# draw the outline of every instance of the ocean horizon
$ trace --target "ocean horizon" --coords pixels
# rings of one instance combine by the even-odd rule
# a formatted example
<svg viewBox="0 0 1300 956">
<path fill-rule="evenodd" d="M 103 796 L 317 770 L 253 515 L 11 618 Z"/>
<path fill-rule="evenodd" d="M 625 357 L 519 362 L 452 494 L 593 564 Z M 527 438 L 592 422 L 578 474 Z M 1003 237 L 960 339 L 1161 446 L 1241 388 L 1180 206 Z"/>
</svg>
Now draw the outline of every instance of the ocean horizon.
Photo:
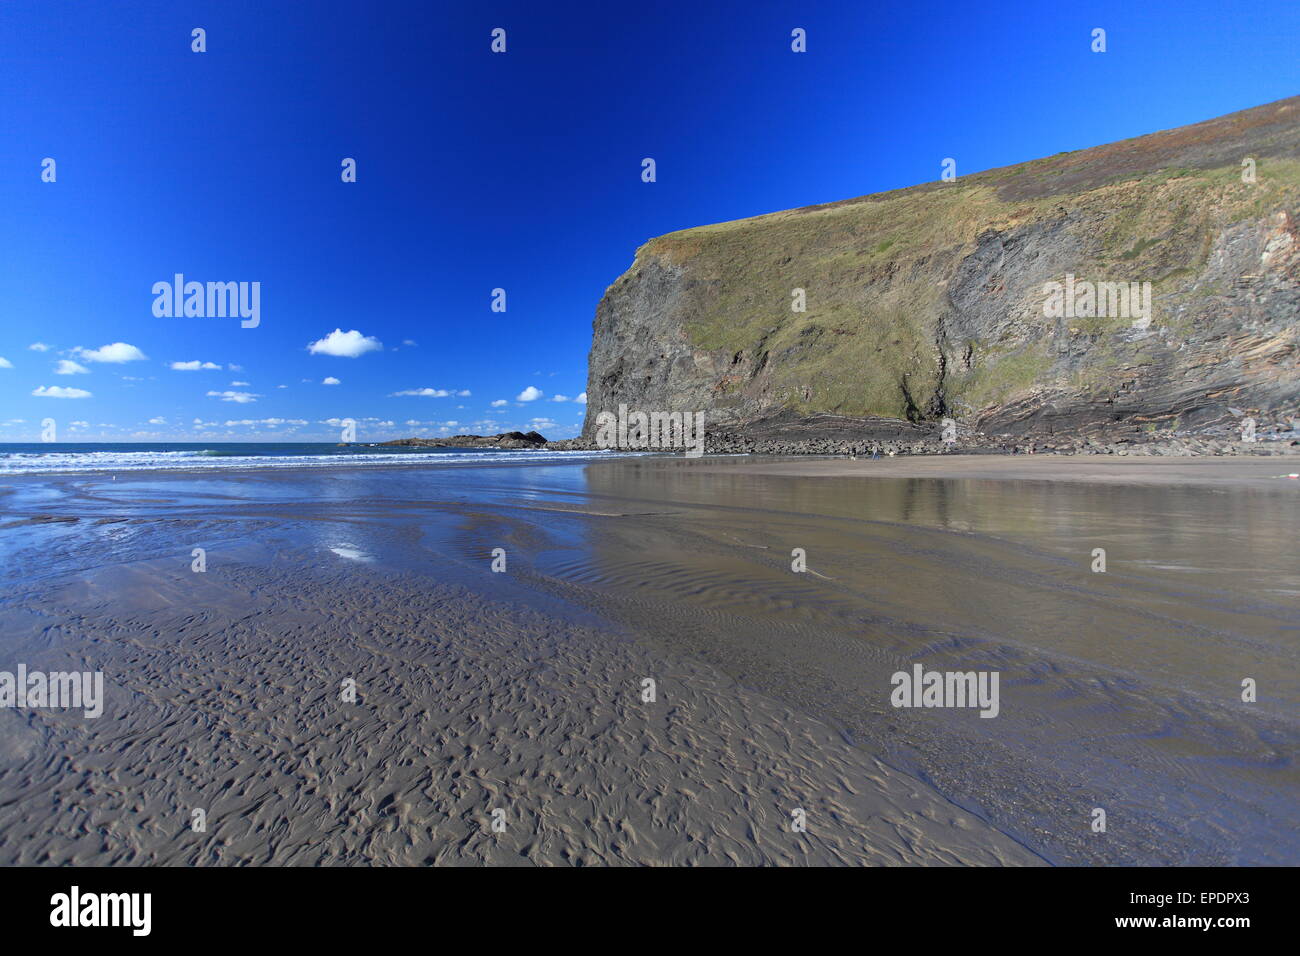
<svg viewBox="0 0 1300 956">
<path fill-rule="evenodd" d="M 269 440 L 253 442 L 170 442 L 0 443 L 0 475 L 89 473 L 164 470 L 204 470 L 238 468 L 313 467 L 412 464 L 447 465 L 481 463 L 519 463 L 572 462 L 644 455 L 656 453 L 609 450 L 589 451 L 567 450 L 389 446 L 362 443 L 286 442 Z"/>
</svg>

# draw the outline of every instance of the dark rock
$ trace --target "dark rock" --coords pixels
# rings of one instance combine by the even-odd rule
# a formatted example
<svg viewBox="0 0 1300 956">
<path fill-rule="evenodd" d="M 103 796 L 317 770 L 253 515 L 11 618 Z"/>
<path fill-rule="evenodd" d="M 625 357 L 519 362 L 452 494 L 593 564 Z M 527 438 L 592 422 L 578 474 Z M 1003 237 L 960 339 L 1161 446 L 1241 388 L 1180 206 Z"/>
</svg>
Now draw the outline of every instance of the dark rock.
<svg viewBox="0 0 1300 956">
<path fill-rule="evenodd" d="M 535 431 L 524 433 L 513 431 L 491 436 L 461 435 L 444 438 L 421 438 L 415 437 L 379 443 L 383 446 L 418 447 L 430 448 L 437 447 L 463 447 L 513 449 L 536 449 L 546 447 L 548 443 L 544 437 Z"/>
</svg>

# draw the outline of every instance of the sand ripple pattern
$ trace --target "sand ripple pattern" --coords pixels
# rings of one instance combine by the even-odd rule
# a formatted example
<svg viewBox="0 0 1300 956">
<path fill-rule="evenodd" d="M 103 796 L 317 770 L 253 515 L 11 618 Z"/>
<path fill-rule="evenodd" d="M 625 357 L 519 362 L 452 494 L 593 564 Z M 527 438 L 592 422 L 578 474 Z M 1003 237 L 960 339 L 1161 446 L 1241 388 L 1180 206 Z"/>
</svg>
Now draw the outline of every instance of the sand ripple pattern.
<svg viewBox="0 0 1300 956">
<path fill-rule="evenodd" d="M 0 714 L 0 864 L 562 865 L 769 864 L 1031 864 L 1042 862 L 1012 839 L 944 799 L 933 788 L 853 747 L 833 728 L 738 685 L 703 664 L 652 654 L 637 644 L 447 586 L 357 568 L 306 575 L 294 560 L 274 567 L 227 567 L 204 575 L 179 575 L 156 562 L 120 566 L 58 582 L 7 603 L 1 614 L 14 652 L 34 666 L 102 668 L 109 688 L 105 717 L 95 721 L 55 711 Z M 641 703 L 640 680 L 657 679 L 658 702 Z M 339 701 L 340 681 L 357 680 L 358 703 Z M 794 808 L 807 810 L 807 833 L 790 831 Z M 190 830 L 191 810 L 207 811 L 207 832 Z M 506 832 L 491 831 L 491 810 L 505 810 Z"/>
</svg>

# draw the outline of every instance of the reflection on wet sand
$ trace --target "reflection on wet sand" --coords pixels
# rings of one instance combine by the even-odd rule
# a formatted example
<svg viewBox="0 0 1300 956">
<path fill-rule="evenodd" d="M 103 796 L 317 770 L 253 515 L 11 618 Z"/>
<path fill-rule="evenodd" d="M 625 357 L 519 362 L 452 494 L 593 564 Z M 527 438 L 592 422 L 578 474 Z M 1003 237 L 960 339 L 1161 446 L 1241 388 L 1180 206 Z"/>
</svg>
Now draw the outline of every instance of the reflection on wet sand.
<svg viewBox="0 0 1300 956">
<path fill-rule="evenodd" d="M 1295 551 L 1300 519 L 1291 489 L 1234 489 L 923 478 L 796 478 L 692 468 L 679 462 L 645 462 L 586 467 L 589 496 L 630 511 L 673 509 L 673 518 L 592 519 L 583 548 L 560 548 L 538 559 L 536 572 L 663 645 L 702 657 L 748 684 L 835 720 L 849 733 L 938 782 L 946 793 L 1061 861 L 1295 862 L 1297 651 L 1300 587 Z M 972 720 L 970 713 L 896 711 L 888 707 L 889 675 L 916 662 L 943 669 L 1001 671 L 1003 712 L 995 721 Z M 1111 829 L 1104 842 L 1088 830 L 1088 811 L 1110 806 Z M 1251 676 L 1267 689 L 1255 704 L 1241 702 L 1241 681 Z M 805 549 L 810 574 L 790 571 L 792 548 Z M 1091 571 L 1095 548 L 1106 550 L 1106 573 Z"/>
<path fill-rule="evenodd" d="M 560 637 L 562 620 L 670 659 L 696 662 L 724 678 L 696 681 L 691 712 L 721 714 L 743 735 L 724 677 L 783 712 L 824 722 L 861 750 L 935 787 L 944 797 L 1049 861 L 1061 863 L 1300 863 L 1296 820 L 1299 585 L 1295 488 L 1237 474 L 1229 464 L 1120 483 L 1104 462 L 1086 465 L 1105 480 L 1063 481 L 995 473 L 1006 461 L 967 465 L 980 479 L 937 474 L 843 474 L 844 465 L 646 458 L 575 466 L 355 469 L 335 473 L 283 471 L 14 482 L 6 492 L 9 520 L 0 539 L 9 591 L 46 608 L 46 586 L 166 554 L 206 544 L 212 585 L 226 562 L 265 607 L 259 625 L 273 642 L 281 624 L 300 631 L 298 600 L 258 586 L 256 566 L 288 563 L 298 576 L 327 575 L 373 654 L 393 626 L 408 632 L 432 612 L 440 624 L 461 621 L 466 643 L 499 644 L 443 586 L 467 587 L 494 608 L 528 607 L 527 626 L 501 647 L 554 642 L 596 665 L 601 643 Z M 890 707 L 891 674 L 927 669 L 998 672 L 1001 698 L 996 719 L 982 719 L 976 711 Z M 438 600 L 380 598 L 375 580 L 410 580 L 436 585 Z M 101 592 L 99 603 L 67 611 L 87 633 L 114 607 Z M 508 574 L 489 571 L 494 547 L 508 555 Z M 1245 677 L 1259 682 L 1258 702 L 1240 700 Z M 1107 810 L 1108 832 L 1091 832 L 1094 808 Z M 791 570 L 795 548 L 805 553 L 807 572 Z M 830 855 L 852 860 L 851 836 Z M 782 764 L 781 754 L 763 754 L 768 773 Z M 1106 572 L 1093 571 L 1096 549 L 1105 550 Z M 333 636 L 320 652 L 345 655 Z"/>
</svg>

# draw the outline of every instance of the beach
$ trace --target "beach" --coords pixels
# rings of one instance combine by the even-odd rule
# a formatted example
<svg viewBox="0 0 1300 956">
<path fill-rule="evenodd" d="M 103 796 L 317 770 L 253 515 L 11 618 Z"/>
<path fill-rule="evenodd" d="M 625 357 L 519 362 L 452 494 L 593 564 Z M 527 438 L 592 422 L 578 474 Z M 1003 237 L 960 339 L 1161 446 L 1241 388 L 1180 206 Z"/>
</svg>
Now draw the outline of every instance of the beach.
<svg viewBox="0 0 1300 956">
<path fill-rule="evenodd" d="M 0 709 L 0 861 L 7 864 L 762 865 L 1298 864 L 1295 805 L 1300 603 L 1299 512 L 1292 460 L 949 456 L 871 461 L 653 457 L 529 463 L 523 451 L 506 460 L 238 468 L 6 475 L 0 488 L 0 670 L 102 671 L 106 690 L 102 717 L 55 709 Z M 891 678 L 916 666 L 1000 675 L 1001 703 L 991 720 L 972 708 L 895 708 Z M 1242 701 L 1244 678 L 1258 682 L 1258 700 Z"/>
</svg>

